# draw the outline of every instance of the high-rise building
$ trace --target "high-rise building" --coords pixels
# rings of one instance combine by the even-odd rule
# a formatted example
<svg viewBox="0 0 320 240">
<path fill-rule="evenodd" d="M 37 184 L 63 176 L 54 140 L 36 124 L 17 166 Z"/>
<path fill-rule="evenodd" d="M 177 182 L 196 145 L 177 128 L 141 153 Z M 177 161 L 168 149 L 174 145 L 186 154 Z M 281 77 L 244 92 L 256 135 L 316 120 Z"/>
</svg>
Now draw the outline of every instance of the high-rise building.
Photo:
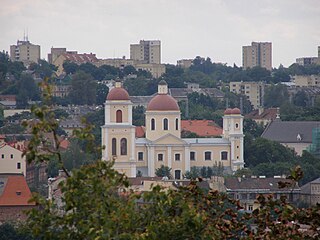
<svg viewBox="0 0 320 240">
<path fill-rule="evenodd" d="M 37 63 L 40 58 L 40 47 L 39 45 L 35 45 L 30 43 L 27 37 L 24 37 L 24 40 L 20 41 L 21 40 L 18 40 L 16 45 L 11 45 L 10 48 L 10 59 L 13 61 L 20 61 L 24 63 L 24 65 L 28 65 L 32 62 L 33 62 Z"/>
<path fill-rule="evenodd" d="M 141 61 L 141 63 L 146 63 L 153 64 L 151 63 L 160 64 L 161 62 L 161 41 L 159 40 L 140 40 L 140 44 L 130 44 L 130 59 Z"/>
<path fill-rule="evenodd" d="M 243 67 L 244 69 L 251 68 L 258 66 L 265 68 L 269 70 L 272 70 L 272 43 L 270 42 L 252 42 L 251 46 L 243 46 Z"/>
</svg>

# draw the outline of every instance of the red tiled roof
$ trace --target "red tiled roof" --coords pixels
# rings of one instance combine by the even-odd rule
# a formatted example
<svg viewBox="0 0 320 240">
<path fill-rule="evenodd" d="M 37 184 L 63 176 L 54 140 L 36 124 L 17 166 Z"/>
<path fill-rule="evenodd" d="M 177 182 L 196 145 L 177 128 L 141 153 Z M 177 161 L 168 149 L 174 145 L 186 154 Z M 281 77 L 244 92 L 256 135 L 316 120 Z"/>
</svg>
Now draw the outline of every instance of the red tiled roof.
<svg viewBox="0 0 320 240">
<path fill-rule="evenodd" d="M 0 95 L 0 101 L 16 101 L 16 95 Z"/>
<path fill-rule="evenodd" d="M 84 53 L 84 54 L 65 53 L 64 53 L 62 54 L 66 59 L 66 60 L 80 64 L 83 63 L 92 62 L 96 62 L 99 60 L 96 57 L 96 55 L 91 53 L 89 54 Z"/>
<path fill-rule="evenodd" d="M 28 202 L 32 195 L 28 186 L 26 180 L 22 174 L 7 174 L 1 175 L 0 173 L 0 206 L 32 206 L 36 204 L 34 203 L 30 203 Z"/>
<path fill-rule="evenodd" d="M 145 127 L 143 126 L 137 126 L 135 130 L 135 134 L 136 138 L 141 138 L 145 137 Z"/>
<path fill-rule="evenodd" d="M 259 114 L 259 110 L 255 110 L 251 112 L 244 117 L 252 119 L 257 119 L 274 120 L 276 118 L 277 114 L 277 108 L 267 108 L 269 109 L 265 109 L 261 114 Z"/>
<path fill-rule="evenodd" d="M 204 136 L 202 137 L 211 136 L 220 136 L 222 133 L 222 128 L 215 124 L 214 121 L 210 120 L 181 120 L 181 127 L 182 131 L 187 131 L 195 133 L 199 136 Z"/>
<path fill-rule="evenodd" d="M 67 149 L 69 147 L 70 143 L 67 139 L 63 139 L 60 143 L 60 147 L 64 149 Z"/>
</svg>

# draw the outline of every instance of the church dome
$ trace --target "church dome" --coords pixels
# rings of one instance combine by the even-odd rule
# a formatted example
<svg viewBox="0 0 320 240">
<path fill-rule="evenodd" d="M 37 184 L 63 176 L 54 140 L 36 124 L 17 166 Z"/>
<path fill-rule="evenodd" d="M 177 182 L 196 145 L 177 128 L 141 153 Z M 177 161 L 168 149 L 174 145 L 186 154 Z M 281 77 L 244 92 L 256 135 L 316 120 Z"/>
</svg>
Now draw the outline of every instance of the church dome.
<svg viewBox="0 0 320 240">
<path fill-rule="evenodd" d="M 224 111 L 224 115 L 228 115 L 232 113 L 232 109 L 231 108 L 228 108 Z"/>
<path fill-rule="evenodd" d="M 239 108 L 234 108 L 233 110 L 232 108 L 231 114 L 241 114 L 241 112 Z"/>
<path fill-rule="evenodd" d="M 121 87 L 116 87 L 114 88 L 109 92 L 107 96 L 107 100 L 130 100 L 128 92 L 123 88 Z"/>
<path fill-rule="evenodd" d="M 180 111 L 179 107 L 176 100 L 171 96 L 167 94 L 159 94 L 152 98 L 147 107 L 147 111 Z"/>
</svg>

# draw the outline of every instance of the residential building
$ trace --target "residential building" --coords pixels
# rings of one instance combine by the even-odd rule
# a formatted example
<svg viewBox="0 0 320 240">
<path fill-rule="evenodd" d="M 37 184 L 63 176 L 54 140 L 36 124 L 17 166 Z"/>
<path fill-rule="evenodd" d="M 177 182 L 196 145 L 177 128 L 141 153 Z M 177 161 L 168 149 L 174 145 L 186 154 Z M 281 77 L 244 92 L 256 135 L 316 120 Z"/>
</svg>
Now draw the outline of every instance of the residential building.
<svg viewBox="0 0 320 240">
<path fill-rule="evenodd" d="M 261 137 L 274 141 L 278 142 L 285 146 L 293 149 L 298 155 L 302 155 L 303 150 L 307 150 L 312 143 L 312 134 L 313 130 L 320 127 L 320 121 L 281 121 L 280 118 L 276 118 L 276 120 L 272 121 L 266 128 L 262 134 Z"/>
<path fill-rule="evenodd" d="M 98 61 L 93 64 L 98 67 L 99 67 L 103 65 L 107 65 L 112 66 L 118 68 L 125 68 L 123 67 L 128 66 L 130 65 L 134 67 L 137 61 L 132 59 L 127 59 L 124 57 L 122 58 L 118 58 L 102 59 L 98 59 Z"/>
<path fill-rule="evenodd" d="M 243 67 L 244 69 L 256 67 L 257 66 L 265 68 L 271 71 L 272 69 L 272 43 L 270 42 L 252 42 L 251 46 L 243 46 L 242 48 L 243 56 Z"/>
<path fill-rule="evenodd" d="M 181 67 L 182 68 L 190 68 L 192 66 L 193 60 L 194 59 L 182 59 L 177 61 L 177 66 Z"/>
<path fill-rule="evenodd" d="M 140 64 L 135 64 L 134 67 L 138 70 L 143 70 L 147 71 L 151 73 L 152 77 L 157 78 L 161 77 L 165 72 L 166 71 L 165 64 L 147 63 L 138 63 Z"/>
<path fill-rule="evenodd" d="M 230 82 L 230 92 L 236 93 L 237 94 L 241 94 L 247 96 L 247 97 L 254 109 L 258 109 L 258 108 L 263 106 L 264 97 L 265 89 L 266 84 L 263 82 L 244 82 L 240 81 L 242 82 Z"/>
<path fill-rule="evenodd" d="M 223 121 L 223 128 L 222 137 L 218 138 L 181 138 L 181 114 L 180 109 L 175 99 L 168 94 L 168 87 L 166 82 L 162 80 L 158 86 L 158 92 L 148 103 L 145 115 L 146 123 L 146 133 L 145 138 L 135 138 L 135 127 L 132 123 L 132 108 L 133 104 L 127 91 L 121 87 L 121 82 L 116 82 L 116 86 L 108 93 L 105 104 L 105 123 L 102 127 L 102 145 L 105 146 L 102 155 L 103 160 L 115 160 L 114 168 L 130 177 L 135 177 L 138 171 L 144 176 L 154 177 L 156 169 L 164 165 L 172 168 L 174 179 L 182 179 L 186 171 L 189 171 L 192 166 L 200 167 L 205 166 L 222 165 L 231 172 L 243 168 L 244 163 L 243 152 L 243 116 L 241 116 L 239 109 L 227 109 L 224 114 Z"/>
<path fill-rule="evenodd" d="M 26 163 L 25 156 L 22 157 L 23 151 L 22 153 L 23 149 L 19 150 L 14 147 L 9 145 L 3 141 L 4 142 L 0 142 L 0 173 L 16 173 L 23 174 L 25 177 L 27 171 L 26 166 L 27 168 Z"/>
<path fill-rule="evenodd" d="M 4 109 L 15 109 L 16 107 L 16 95 L 0 95 L 0 106 L 3 106 Z"/>
<path fill-rule="evenodd" d="M 297 64 L 303 66 L 315 64 L 318 64 L 318 57 L 300 57 L 302 58 L 297 58 L 296 61 Z"/>
<path fill-rule="evenodd" d="M 29 66 L 32 62 L 38 63 L 38 61 L 40 58 L 40 45 L 35 45 L 31 43 L 30 42 L 27 37 L 24 37 L 24 40 L 20 41 L 21 40 L 18 40 L 16 45 L 11 45 L 10 48 L 10 57 L 11 61 L 19 61 L 23 62 L 25 66 Z"/>
<path fill-rule="evenodd" d="M 22 221 L 27 219 L 26 210 L 30 210 L 36 207 L 36 203 L 28 201 L 31 199 L 32 195 L 27 183 L 23 174 L 16 174 L 10 173 L 12 174 L 0 174 L 0 222 L 2 223 L 8 221 Z"/>
<path fill-rule="evenodd" d="M 320 87 L 320 75 L 296 75 L 291 77 L 291 81 L 293 81 L 294 82 L 296 87 Z"/>
<path fill-rule="evenodd" d="M 81 54 L 75 53 L 64 53 L 60 55 L 54 60 L 53 65 L 54 65 L 58 68 L 56 72 L 58 76 L 59 76 L 64 73 L 63 64 L 65 61 L 69 61 L 75 63 L 79 65 L 85 63 L 94 63 L 98 61 L 95 54 L 90 53 L 90 54 L 85 53 Z"/>
<path fill-rule="evenodd" d="M 141 62 L 141 63 L 156 64 L 161 64 L 161 41 L 159 40 L 140 40 L 139 44 L 130 44 L 130 59 L 137 60 Z"/>
<path fill-rule="evenodd" d="M 227 194 L 232 198 L 239 201 L 245 211 L 251 212 L 259 207 L 259 203 L 256 200 L 259 194 L 266 195 L 273 195 L 274 199 L 280 199 L 281 196 L 286 196 L 289 202 L 296 202 L 299 200 L 301 188 L 293 182 L 292 181 L 293 186 L 289 188 L 283 188 L 279 189 L 278 182 L 290 182 L 290 180 L 281 177 L 267 178 L 264 176 L 257 177 L 253 176 L 250 178 L 225 178 L 225 185 Z"/>
<path fill-rule="evenodd" d="M 261 125 L 264 126 L 265 126 L 272 122 L 271 121 L 275 120 L 277 116 L 279 113 L 279 109 L 277 108 L 270 108 L 264 109 L 263 107 L 259 107 L 259 108 L 250 112 L 249 114 L 245 115 L 245 119 L 251 119 L 255 121 L 256 123 Z"/>
<path fill-rule="evenodd" d="M 48 62 L 51 64 L 53 64 L 58 57 L 62 54 L 65 53 L 74 54 L 78 54 L 78 52 L 76 51 L 67 51 L 67 49 L 65 48 L 56 48 L 52 47 L 51 49 L 51 53 L 48 54 Z"/>
<path fill-rule="evenodd" d="M 307 204 L 309 207 L 314 206 L 318 204 L 320 204 L 320 178 L 318 178 L 306 184 L 301 187 L 301 201 Z"/>
</svg>

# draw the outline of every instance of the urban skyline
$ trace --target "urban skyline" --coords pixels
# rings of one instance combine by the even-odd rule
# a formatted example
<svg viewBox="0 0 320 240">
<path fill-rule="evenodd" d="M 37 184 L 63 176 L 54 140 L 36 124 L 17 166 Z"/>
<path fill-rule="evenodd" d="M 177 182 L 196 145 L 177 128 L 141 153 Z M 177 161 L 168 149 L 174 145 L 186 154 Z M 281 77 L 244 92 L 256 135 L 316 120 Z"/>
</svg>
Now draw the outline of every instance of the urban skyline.
<svg viewBox="0 0 320 240">
<path fill-rule="evenodd" d="M 2 36 L 0 40 L 0 50 L 9 51 L 9 47 L 19 39 L 23 39 L 23 32 L 28 30 L 29 40 L 33 43 L 41 46 L 41 58 L 45 58 L 51 47 L 63 47 L 81 52 L 96 53 L 98 58 L 129 57 L 130 53 L 129 45 L 143 39 L 160 39 L 162 44 L 162 62 L 175 64 L 177 60 L 196 56 L 209 57 L 215 62 L 242 65 L 242 47 L 254 41 L 259 42 L 272 42 L 273 48 L 273 67 L 278 67 L 281 62 L 285 66 L 290 66 L 298 57 L 317 56 L 317 48 L 320 44 L 320 30 L 318 26 L 320 19 L 320 6 L 316 0 L 306 2 L 296 1 L 272 1 L 263 0 L 258 2 L 250 0 L 236 2 L 228 0 L 204 1 L 197 2 L 189 1 L 147 1 L 141 0 L 132 2 L 127 0 L 107 2 L 103 1 L 87 2 L 59 1 L 17 1 L 13 2 L 1 0 L 0 21 L 7 24 L 0 25 Z"/>
</svg>

